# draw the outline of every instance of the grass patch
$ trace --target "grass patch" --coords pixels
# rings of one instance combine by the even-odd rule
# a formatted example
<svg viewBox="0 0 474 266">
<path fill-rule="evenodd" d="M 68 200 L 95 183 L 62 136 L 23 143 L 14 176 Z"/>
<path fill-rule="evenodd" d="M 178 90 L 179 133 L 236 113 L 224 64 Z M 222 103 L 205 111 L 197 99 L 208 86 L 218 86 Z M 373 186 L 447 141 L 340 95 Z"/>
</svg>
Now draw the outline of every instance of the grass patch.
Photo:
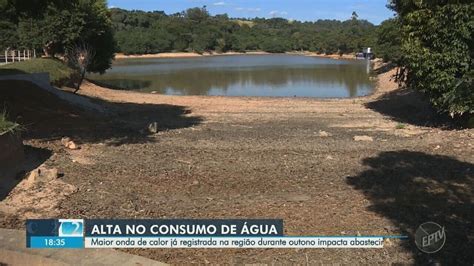
<svg viewBox="0 0 474 266">
<path fill-rule="evenodd" d="M 398 123 L 395 128 L 398 129 L 405 129 L 406 127 L 406 125 L 402 123 Z"/>
<path fill-rule="evenodd" d="M 16 123 L 7 120 L 7 115 L 6 111 L 4 111 L 0 113 L 0 135 L 6 132 L 15 130 L 19 128 L 19 125 Z"/>
<path fill-rule="evenodd" d="M 58 59 L 48 58 L 37 58 L 30 60 L 12 63 L 6 65 L 0 66 L 0 75 L 22 74 L 27 73 L 33 73 L 48 72 L 50 76 L 51 83 L 57 86 L 61 86 L 66 84 L 70 79 L 74 71 L 65 64 L 65 63 Z"/>
</svg>

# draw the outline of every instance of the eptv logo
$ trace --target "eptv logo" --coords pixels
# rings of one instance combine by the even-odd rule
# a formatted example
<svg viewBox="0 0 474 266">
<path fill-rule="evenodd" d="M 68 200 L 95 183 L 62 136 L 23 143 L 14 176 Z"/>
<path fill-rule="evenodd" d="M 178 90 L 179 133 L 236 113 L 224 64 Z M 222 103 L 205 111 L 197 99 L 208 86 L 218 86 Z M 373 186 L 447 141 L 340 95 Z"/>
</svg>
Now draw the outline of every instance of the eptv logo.
<svg viewBox="0 0 474 266">
<path fill-rule="evenodd" d="M 58 236 L 61 237 L 83 237 L 84 233 L 83 234 L 84 228 L 84 223 L 82 219 L 59 219 L 59 222 L 60 226 L 58 232 Z"/>
<path fill-rule="evenodd" d="M 444 246 L 446 239 L 445 228 L 436 223 L 432 222 L 427 222 L 421 225 L 420 225 L 415 234 L 415 242 L 418 248 L 422 251 L 426 253 L 433 253 L 437 252 Z"/>
</svg>

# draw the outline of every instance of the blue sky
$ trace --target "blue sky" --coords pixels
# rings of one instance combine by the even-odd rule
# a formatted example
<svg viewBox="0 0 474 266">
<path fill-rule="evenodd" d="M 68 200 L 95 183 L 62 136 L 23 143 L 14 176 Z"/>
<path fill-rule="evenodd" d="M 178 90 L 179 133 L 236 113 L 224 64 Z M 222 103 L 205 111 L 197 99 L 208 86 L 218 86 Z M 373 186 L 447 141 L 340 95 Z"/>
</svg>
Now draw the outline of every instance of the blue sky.
<svg viewBox="0 0 474 266">
<path fill-rule="evenodd" d="M 351 17 L 352 11 L 356 11 L 361 19 L 366 19 L 373 23 L 377 24 L 386 19 L 393 16 L 393 12 L 386 8 L 387 0 L 271 0 L 177 0 L 108 0 L 109 7 L 117 7 L 130 10 L 135 9 L 148 11 L 157 10 L 161 10 L 167 13 L 174 13 L 179 12 L 191 7 L 199 7 L 206 5 L 211 14 L 220 14 L 227 13 L 231 17 L 264 17 L 268 18 L 275 17 L 283 17 L 287 19 L 293 19 L 307 21 L 313 21 L 319 19 L 332 19 L 345 20 Z"/>
</svg>

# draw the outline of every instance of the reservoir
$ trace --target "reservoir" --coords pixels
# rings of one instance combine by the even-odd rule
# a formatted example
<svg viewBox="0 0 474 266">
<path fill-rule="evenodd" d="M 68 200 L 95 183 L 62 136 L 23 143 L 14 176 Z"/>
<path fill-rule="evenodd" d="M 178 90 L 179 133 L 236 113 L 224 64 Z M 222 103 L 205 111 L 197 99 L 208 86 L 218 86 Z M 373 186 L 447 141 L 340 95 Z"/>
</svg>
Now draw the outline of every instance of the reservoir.
<svg viewBox="0 0 474 266">
<path fill-rule="evenodd" d="M 369 95 L 373 91 L 375 84 L 370 78 L 370 67 L 368 62 L 364 60 L 340 60 L 325 58 L 296 55 L 276 54 L 274 55 L 233 55 L 184 58 L 153 58 L 123 59 L 115 60 L 112 68 L 102 75 L 94 74 L 87 77 L 99 84 L 114 89 L 131 90 L 143 92 L 151 92 L 169 95 L 201 95 L 295 97 L 345 98 Z"/>
</svg>

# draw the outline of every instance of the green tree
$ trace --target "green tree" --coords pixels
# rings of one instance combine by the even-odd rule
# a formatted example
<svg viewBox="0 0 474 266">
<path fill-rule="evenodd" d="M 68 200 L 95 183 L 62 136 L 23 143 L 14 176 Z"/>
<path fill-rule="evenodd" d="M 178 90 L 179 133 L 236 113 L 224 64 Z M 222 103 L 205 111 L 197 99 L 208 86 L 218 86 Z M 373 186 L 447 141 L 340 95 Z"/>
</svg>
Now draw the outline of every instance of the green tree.
<svg viewBox="0 0 474 266">
<path fill-rule="evenodd" d="M 359 16 L 358 15 L 355 11 L 353 11 L 351 17 L 352 20 L 357 20 Z"/>
<path fill-rule="evenodd" d="M 401 26 L 398 18 L 394 18 L 383 21 L 377 29 L 377 41 L 375 47 L 375 52 L 377 56 L 383 58 L 384 61 L 391 61 L 396 63 L 400 61 L 401 55 Z"/>
<path fill-rule="evenodd" d="M 88 71 L 93 72 L 103 72 L 110 67 L 115 51 L 115 43 L 109 11 L 105 0 L 40 0 L 32 1 L 10 0 L 0 0 L 0 11 L 5 12 L 8 24 L 0 29 L 11 28 L 11 24 L 16 25 L 16 34 L 14 35 L 18 40 L 15 48 L 24 48 L 42 50 L 44 54 L 52 56 L 65 53 L 66 47 L 83 43 L 88 44 L 91 48 L 95 50 L 95 55 L 89 67 Z"/>
<path fill-rule="evenodd" d="M 18 46 L 18 38 L 16 29 L 16 25 L 10 21 L 0 20 L 0 50 L 2 51 L 9 48 Z"/>
<path fill-rule="evenodd" d="M 205 21 L 210 17 L 209 13 L 206 8 L 206 6 L 205 6 L 201 8 L 191 8 L 185 11 L 184 16 L 184 17 L 188 19 L 194 23 L 201 23 Z"/>
<path fill-rule="evenodd" d="M 402 26 L 402 56 L 400 62 L 403 69 L 402 80 L 410 87 L 421 91 L 428 95 L 433 105 L 441 112 L 446 112 L 454 116 L 474 113 L 473 70 L 473 61 L 474 5 L 471 1 L 439 1 L 431 0 L 426 2 L 416 1 L 391 1 L 391 7 L 398 12 Z"/>
</svg>

